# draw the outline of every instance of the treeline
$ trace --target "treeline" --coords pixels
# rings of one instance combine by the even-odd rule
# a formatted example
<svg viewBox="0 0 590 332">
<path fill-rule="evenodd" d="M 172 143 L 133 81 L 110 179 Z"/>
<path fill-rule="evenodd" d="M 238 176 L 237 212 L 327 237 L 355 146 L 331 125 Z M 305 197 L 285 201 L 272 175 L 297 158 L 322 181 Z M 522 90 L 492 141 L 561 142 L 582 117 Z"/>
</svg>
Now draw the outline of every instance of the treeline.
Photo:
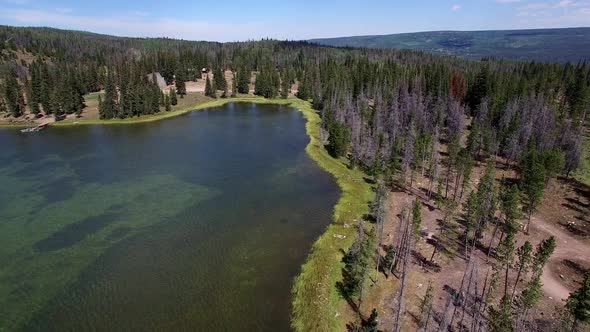
<svg viewBox="0 0 590 332">
<path fill-rule="evenodd" d="M 349 155 L 353 164 L 374 175 L 381 174 L 389 180 L 396 176 L 408 176 L 411 183 L 416 171 L 438 177 L 445 172 L 445 189 L 458 186 L 472 160 L 484 160 L 492 156 L 502 156 L 509 162 L 518 162 L 532 149 L 541 154 L 553 153 L 565 161 L 558 171 L 568 173 L 578 166 L 581 154 L 582 129 L 590 103 L 590 66 L 584 64 L 550 64 L 513 62 L 500 60 L 466 61 L 409 51 L 329 48 L 302 42 L 284 42 L 268 40 L 226 44 L 163 39 L 123 38 L 54 29 L 0 27 L 0 40 L 4 40 L 2 55 L 30 52 L 37 59 L 29 64 L 23 60 L 5 60 L 0 69 L 2 84 L 0 104 L 14 116 L 22 115 L 26 106 L 34 113 L 43 112 L 52 114 L 79 113 L 83 105 L 82 94 L 105 90 L 103 118 L 135 116 L 157 112 L 176 96 L 160 93 L 151 74 L 160 73 L 167 84 L 175 83 L 177 96 L 181 98 L 186 94 L 185 82 L 199 79 L 203 68 L 213 71 L 213 80 L 206 82 L 206 94 L 211 97 L 221 97 L 250 92 L 251 74 L 255 73 L 254 93 L 269 98 L 288 97 L 292 84 L 297 82 L 297 97 L 312 101 L 315 108 L 321 112 L 324 130 L 332 153 L 337 157 Z M 434 153 L 441 141 L 448 145 L 449 155 L 444 161 Z M 231 70 L 232 86 L 228 85 L 224 74 Z"/>
</svg>

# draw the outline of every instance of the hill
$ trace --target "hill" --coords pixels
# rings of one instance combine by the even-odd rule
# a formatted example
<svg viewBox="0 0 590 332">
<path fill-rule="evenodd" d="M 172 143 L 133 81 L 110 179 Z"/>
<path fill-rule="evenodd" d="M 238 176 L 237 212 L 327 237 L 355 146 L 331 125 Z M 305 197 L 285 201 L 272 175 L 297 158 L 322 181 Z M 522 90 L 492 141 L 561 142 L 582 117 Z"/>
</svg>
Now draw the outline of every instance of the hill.
<svg viewBox="0 0 590 332">
<path fill-rule="evenodd" d="M 374 48 L 390 48 L 419 50 L 437 54 L 458 56 L 468 59 L 479 59 L 487 57 L 502 58 L 516 60 L 530 60 L 546 62 L 577 62 L 581 60 L 590 60 L 590 28 L 569 28 L 565 29 L 504 30 L 488 31 L 441 31 L 365 36 L 357 36 L 336 38 L 314 39 L 309 41 L 321 44 L 340 47 L 344 46 Z"/>
</svg>

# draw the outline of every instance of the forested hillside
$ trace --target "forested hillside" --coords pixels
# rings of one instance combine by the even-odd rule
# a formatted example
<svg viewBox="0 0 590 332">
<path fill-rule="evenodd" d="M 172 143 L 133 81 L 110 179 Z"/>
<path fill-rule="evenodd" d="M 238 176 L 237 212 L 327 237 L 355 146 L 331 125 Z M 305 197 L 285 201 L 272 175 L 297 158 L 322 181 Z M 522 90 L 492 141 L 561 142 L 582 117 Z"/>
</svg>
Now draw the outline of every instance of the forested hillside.
<svg viewBox="0 0 590 332">
<path fill-rule="evenodd" d="M 352 47 L 387 48 L 418 50 L 441 55 L 452 55 L 468 59 L 497 58 L 526 61 L 557 62 L 576 62 L 590 59 L 590 28 L 572 28 L 568 29 L 501 30 L 483 31 L 439 31 L 368 36 L 358 36 L 335 38 L 315 39 L 310 41 L 325 45 L 341 47 L 347 46 Z"/>
<path fill-rule="evenodd" d="M 212 98 L 231 97 L 223 72 L 230 70 L 235 77 L 231 95 L 252 93 L 269 98 L 287 98 L 293 86 L 297 86 L 296 97 L 310 101 L 321 117 L 322 136 L 331 155 L 346 161 L 351 168 L 360 168 L 383 188 L 411 187 L 418 176 L 429 182 L 428 196 L 437 202 L 437 208 L 466 205 L 466 221 L 460 225 L 466 251 L 485 250 L 500 285 L 480 306 L 473 319 L 480 325 L 489 324 L 490 330 L 512 331 L 496 324 L 525 326 L 535 319 L 529 312 L 538 302 L 540 272 L 552 253 L 553 239 L 533 251 L 525 248 L 537 260 L 527 265 L 528 274 L 519 272 L 516 284 L 512 284 L 517 264 L 517 233 L 528 232 L 531 216 L 538 211 L 547 182 L 559 176 L 569 176 L 581 163 L 585 125 L 590 104 L 590 66 L 584 63 L 546 63 L 491 60 L 471 61 L 413 51 L 324 47 L 304 42 L 262 41 L 223 44 L 162 39 L 123 38 L 54 29 L 0 27 L 2 61 L 0 111 L 17 118 L 26 113 L 63 115 L 82 111 L 84 94 L 100 91 L 100 118 L 105 119 L 134 117 L 168 110 L 170 105 L 186 94 L 185 82 L 200 79 L 203 67 L 213 72 L 213 79 L 206 78 L 206 94 Z M 373 254 L 382 213 L 379 200 L 373 205 L 377 232 L 367 237 L 361 228 L 357 242 L 344 258 L 342 292 L 352 304 L 363 296 L 362 285 Z M 318 306 L 317 310 L 295 311 L 296 328 L 304 331 L 327 330 L 336 318 L 319 315 L 326 310 Z M 388 260 L 389 269 L 406 278 L 401 257 L 410 257 L 412 230 L 408 225 L 404 242 L 376 261 Z M 511 183 L 498 187 L 493 174 L 496 160 L 519 174 Z M 476 189 L 470 190 L 475 165 L 489 165 Z M 155 84 L 154 73 L 160 73 L 168 84 L 174 83 L 175 89 L 165 92 Z M 500 242 L 490 257 L 491 245 L 483 242 L 484 236 Z M 253 71 L 257 75 L 253 92 L 248 88 Z M 453 304 L 465 308 L 458 294 Z M 526 220 L 521 230 L 516 219 Z M 314 307 L 315 299 L 304 302 Z"/>
</svg>

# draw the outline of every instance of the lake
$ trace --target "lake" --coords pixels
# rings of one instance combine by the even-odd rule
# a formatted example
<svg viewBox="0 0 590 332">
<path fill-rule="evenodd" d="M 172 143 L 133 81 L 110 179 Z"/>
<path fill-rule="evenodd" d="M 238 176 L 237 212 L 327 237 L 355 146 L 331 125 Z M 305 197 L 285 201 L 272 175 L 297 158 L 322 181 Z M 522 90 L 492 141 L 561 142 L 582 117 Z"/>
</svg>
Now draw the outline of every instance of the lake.
<svg viewBox="0 0 590 332">
<path fill-rule="evenodd" d="M 129 125 L 55 127 L 33 134 L 21 134 L 15 129 L 0 129 L 0 331 L 289 331 L 291 286 L 314 241 L 331 221 L 333 208 L 340 193 L 335 181 L 304 153 L 308 141 L 303 114 L 287 106 L 234 103 L 157 122 Z"/>
</svg>

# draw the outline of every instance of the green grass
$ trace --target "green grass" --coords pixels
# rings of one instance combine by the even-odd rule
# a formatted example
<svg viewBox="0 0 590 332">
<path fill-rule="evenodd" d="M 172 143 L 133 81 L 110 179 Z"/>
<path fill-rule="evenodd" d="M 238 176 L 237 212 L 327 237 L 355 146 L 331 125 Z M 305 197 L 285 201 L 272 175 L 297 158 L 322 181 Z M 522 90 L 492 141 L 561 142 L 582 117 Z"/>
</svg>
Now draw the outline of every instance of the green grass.
<svg viewBox="0 0 590 332">
<path fill-rule="evenodd" d="M 368 212 L 368 202 L 372 201 L 374 194 L 371 187 L 364 179 L 365 174 L 358 170 L 350 170 L 345 163 L 330 156 L 324 147 L 320 139 L 320 127 L 321 119 L 308 102 L 298 100 L 290 104 L 302 112 L 307 121 L 306 128 L 311 141 L 306 148 L 307 153 L 324 169 L 333 175 L 337 181 L 342 191 L 342 195 L 334 210 L 334 221 L 314 244 L 311 252 L 293 286 L 293 308 L 292 327 L 297 331 L 338 331 L 343 330 L 347 322 L 337 319 L 338 309 L 343 301 L 336 288 L 336 282 L 341 279 L 341 250 L 347 250 L 352 244 L 355 234 L 354 227 L 345 227 L 346 223 L 350 224 Z M 341 240 L 333 236 L 337 234 L 345 235 L 346 239 Z"/>
<path fill-rule="evenodd" d="M 351 225 L 369 211 L 368 204 L 375 197 L 372 188 L 364 179 L 365 174 L 359 170 L 348 169 L 346 162 L 329 156 L 320 139 L 321 119 L 309 102 L 297 99 L 268 99 L 250 96 L 240 96 L 235 98 L 219 99 L 205 102 L 169 112 L 127 119 L 66 121 L 50 124 L 54 126 L 89 125 L 102 124 L 130 124 L 156 121 L 181 115 L 193 111 L 216 107 L 233 102 L 242 102 L 286 105 L 300 110 L 306 119 L 306 131 L 311 140 L 305 149 L 308 155 L 317 162 L 319 166 L 334 176 L 342 191 L 340 199 L 334 209 L 333 222 L 315 242 L 309 255 L 294 283 L 292 291 L 293 297 L 292 302 L 293 306 L 292 327 L 297 331 L 339 331 L 344 329 L 347 322 L 342 319 L 338 319 L 337 314 L 344 301 L 338 292 L 336 284 L 341 278 L 341 265 L 342 250 L 346 251 L 352 244 L 356 231 Z M 346 235 L 345 239 L 335 238 L 335 234 Z"/>
<path fill-rule="evenodd" d="M 85 101 L 96 100 L 97 100 L 99 95 L 104 95 L 104 93 L 102 92 L 93 92 L 83 96 L 85 100 Z"/>
<path fill-rule="evenodd" d="M 575 179 L 586 185 L 590 186 L 590 136 L 585 136 L 582 154 L 581 164 L 578 170 L 575 171 L 573 175 Z"/>
</svg>

